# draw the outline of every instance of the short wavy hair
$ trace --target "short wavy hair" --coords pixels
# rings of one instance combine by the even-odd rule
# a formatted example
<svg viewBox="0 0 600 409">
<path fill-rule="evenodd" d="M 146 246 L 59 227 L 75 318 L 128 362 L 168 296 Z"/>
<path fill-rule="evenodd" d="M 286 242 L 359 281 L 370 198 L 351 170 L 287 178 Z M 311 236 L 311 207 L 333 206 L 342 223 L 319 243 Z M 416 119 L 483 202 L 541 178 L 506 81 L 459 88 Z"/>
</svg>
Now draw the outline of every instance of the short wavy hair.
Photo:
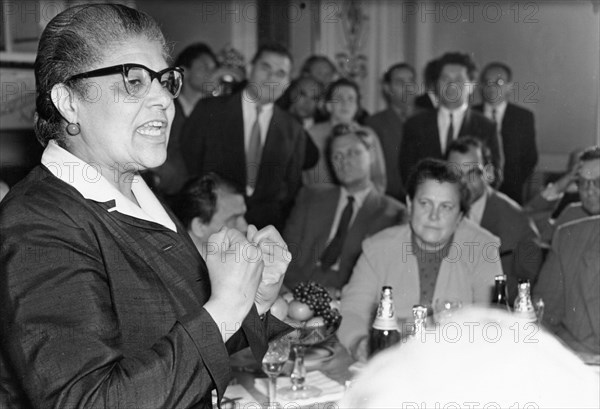
<svg viewBox="0 0 600 409">
<path fill-rule="evenodd" d="M 414 198 L 419 187 L 428 180 L 432 180 L 441 183 L 445 182 L 455 186 L 459 195 L 460 210 L 466 217 L 470 209 L 470 192 L 466 183 L 463 179 L 460 171 L 453 165 L 445 161 L 431 158 L 427 158 L 418 162 L 409 176 L 407 182 L 407 193 L 410 200 Z"/>
</svg>

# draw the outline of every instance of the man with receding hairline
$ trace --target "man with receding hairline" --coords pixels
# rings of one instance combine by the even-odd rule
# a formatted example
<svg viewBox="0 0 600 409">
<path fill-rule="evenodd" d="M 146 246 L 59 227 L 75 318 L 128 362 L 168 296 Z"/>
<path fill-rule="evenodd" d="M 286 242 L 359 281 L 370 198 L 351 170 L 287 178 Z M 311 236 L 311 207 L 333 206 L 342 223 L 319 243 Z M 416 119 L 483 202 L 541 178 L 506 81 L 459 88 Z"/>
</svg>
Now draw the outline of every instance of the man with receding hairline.
<svg viewBox="0 0 600 409">
<path fill-rule="evenodd" d="M 277 44 L 267 44 L 260 47 L 252 61 L 247 85 L 241 92 L 228 96 L 204 99 L 199 102 L 185 124 L 182 137 L 182 151 L 189 175 L 201 175 L 207 172 L 215 172 L 229 179 L 245 193 L 248 223 L 256 225 L 259 229 L 271 224 L 281 231 L 301 184 L 301 172 L 305 154 L 306 135 L 300 124 L 289 114 L 274 104 L 288 85 L 292 68 L 292 57 L 287 49 Z"/>
</svg>

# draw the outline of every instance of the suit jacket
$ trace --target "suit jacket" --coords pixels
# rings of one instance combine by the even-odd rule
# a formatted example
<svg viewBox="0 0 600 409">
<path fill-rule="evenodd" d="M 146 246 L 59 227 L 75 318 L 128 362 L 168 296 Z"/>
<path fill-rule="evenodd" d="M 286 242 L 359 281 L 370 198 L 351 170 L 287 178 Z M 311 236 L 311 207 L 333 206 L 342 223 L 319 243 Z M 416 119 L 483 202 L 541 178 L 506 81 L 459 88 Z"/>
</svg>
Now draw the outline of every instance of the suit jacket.
<svg viewBox="0 0 600 409">
<path fill-rule="evenodd" d="M 405 185 L 411 170 L 420 160 L 428 157 L 440 159 L 444 158 L 441 148 L 437 120 L 437 111 L 432 110 L 419 113 L 409 118 L 405 124 L 401 145 L 399 159 L 400 173 Z M 503 165 L 503 157 L 500 140 L 494 123 L 481 114 L 469 108 L 465 114 L 458 136 L 470 136 L 478 138 L 490 148 L 492 156 L 492 161 L 497 170 L 497 177 L 501 174 Z"/>
<path fill-rule="evenodd" d="M 389 108 L 370 117 L 366 120 L 365 124 L 373 129 L 380 140 L 385 160 L 387 183 L 386 194 L 399 200 L 403 200 L 405 195 L 404 189 L 401 181 L 398 163 L 398 159 L 403 132 L 404 121 L 393 109 Z"/>
<path fill-rule="evenodd" d="M 552 243 L 552 249 L 542 268 L 538 282 L 534 289 L 534 294 L 540 296 L 545 301 L 544 323 L 571 347 L 576 350 L 596 354 L 600 354 L 600 251 L 600 215 L 569 222 L 558 228 Z"/>
<path fill-rule="evenodd" d="M 230 96 L 204 99 L 199 101 L 184 126 L 182 138 L 182 151 L 189 175 L 199 175 L 209 172 L 215 172 L 231 180 L 238 185 L 241 191 L 246 192 L 246 158 L 244 140 L 244 129 L 241 98 L 242 92 Z M 247 212 L 246 217 L 248 223 L 255 224 L 259 229 L 271 223 L 281 230 L 293 204 L 296 195 L 301 185 L 301 174 L 307 137 L 302 126 L 290 115 L 274 104 L 272 117 L 263 148 L 255 190 L 251 197 L 246 197 Z"/>
<path fill-rule="evenodd" d="M 395 311 L 399 320 L 413 322 L 412 307 L 420 302 L 420 286 L 418 260 L 412 248 L 411 227 L 406 224 L 388 228 L 369 238 L 363 242 L 363 251 L 355 267 L 349 282 L 344 288 L 342 294 L 342 322 L 338 332 L 339 341 L 348 349 L 352 349 L 360 338 L 368 335 L 373 315 L 377 308 L 382 287 L 390 285 L 393 289 Z M 455 231 L 448 256 L 442 260 L 435 286 L 433 300 L 455 298 L 461 300 L 464 305 L 476 303 L 486 305 L 490 303 L 495 275 L 502 274 L 501 264 L 493 250 L 499 247 L 499 239 L 468 219 L 463 219 Z"/>
<path fill-rule="evenodd" d="M 414 102 L 416 107 L 427 110 L 435 110 L 436 108 L 433 103 L 428 93 L 425 93 L 421 94 L 416 97 Z"/>
<path fill-rule="evenodd" d="M 395 200 L 379 193 L 373 187 L 367 196 L 349 229 L 341 253 L 338 271 L 329 270 L 324 272 L 320 265 L 319 260 L 327 244 L 341 192 L 341 188 L 337 186 L 313 186 L 301 190 L 284 232 L 284 237 L 292 254 L 292 259 L 285 276 L 285 285 L 292 288 L 301 281 L 314 280 L 326 286 L 341 288 L 348 280 L 357 259 L 360 254 L 362 241 L 367 237 L 385 228 L 402 222 L 405 215 L 405 207 Z"/>
<path fill-rule="evenodd" d="M 523 202 L 523 188 L 527 180 L 533 172 L 538 160 L 538 152 L 537 148 L 533 113 L 529 110 L 508 102 L 501 125 L 501 135 L 504 157 L 505 161 L 504 168 L 503 182 L 499 190 L 507 195 L 520 204 Z M 483 103 L 474 107 L 476 111 L 483 112 Z"/>
<path fill-rule="evenodd" d="M 161 225 L 111 211 L 115 201 L 103 203 L 87 200 L 74 188 L 54 176 L 44 166 L 38 166 L 21 183 L 14 187 L 0 206 L 0 228 L 2 232 L 0 290 L 0 342 L 2 354 L 0 369 L 0 407 L 13 408 L 133 407 L 146 408 L 188 408 L 211 407 L 211 389 L 216 388 L 221 398 L 230 378 L 228 355 L 249 344 L 258 359 L 266 350 L 266 341 L 285 325 L 271 317 L 267 323 L 261 322 L 254 307 L 242 324 L 242 328 L 223 345 L 219 329 L 203 306 L 210 296 L 210 283 L 206 266 L 181 224 L 170 214 L 178 229 L 176 233 Z"/>
<path fill-rule="evenodd" d="M 518 292 L 518 279 L 527 279 L 534 284 L 538 275 L 543 259 L 543 254 L 541 249 L 537 244 L 539 237 L 537 229 L 518 204 L 502 193 L 490 189 L 487 194 L 487 199 L 480 226 L 501 239 L 500 256 L 503 270 L 507 277 L 507 284 L 509 300 L 511 306 Z"/>
</svg>

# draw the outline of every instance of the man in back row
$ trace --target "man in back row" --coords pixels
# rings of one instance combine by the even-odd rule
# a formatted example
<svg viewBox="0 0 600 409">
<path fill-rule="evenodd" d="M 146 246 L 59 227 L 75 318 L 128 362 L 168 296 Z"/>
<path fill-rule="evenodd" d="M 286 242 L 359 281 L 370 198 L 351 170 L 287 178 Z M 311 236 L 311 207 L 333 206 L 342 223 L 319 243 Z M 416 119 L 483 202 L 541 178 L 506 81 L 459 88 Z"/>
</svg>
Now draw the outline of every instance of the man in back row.
<svg viewBox="0 0 600 409">
<path fill-rule="evenodd" d="M 511 69 L 504 63 L 494 62 L 487 65 L 483 70 L 481 76 L 481 95 L 484 103 L 473 108 L 482 113 L 489 119 L 493 121 L 501 138 L 505 162 L 503 170 L 503 182 L 499 190 L 521 204 L 523 203 L 523 188 L 526 182 L 533 172 L 538 159 L 533 112 L 507 101 L 512 95 L 513 86 Z"/>
<path fill-rule="evenodd" d="M 501 142 L 494 123 L 483 115 L 470 108 L 468 102 L 474 85 L 476 66 L 468 54 L 456 53 L 446 53 L 434 64 L 437 69 L 436 82 L 436 92 L 439 99 L 439 105 L 436 111 L 430 110 L 416 114 L 410 118 L 405 123 L 399 156 L 399 163 L 402 180 L 405 184 L 412 167 L 420 160 L 427 157 L 439 159 L 443 159 L 451 142 L 461 136 L 469 135 L 478 139 L 490 148 L 493 166 L 496 171 L 495 184 L 500 186 L 504 160 Z"/>
<path fill-rule="evenodd" d="M 230 96 L 205 99 L 198 103 L 185 124 L 182 137 L 182 151 L 189 175 L 201 175 L 208 172 L 215 172 L 229 179 L 245 192 L 248 223 L 256 225 L 259 229 L 271 223 L 281 231 L 301 184 L 301 172 L 304 159 L 306 135 L 300 124 L 289 114 L 272 103 L 282 95 L 289 82 L 293 59 L 286 48 L 276 44 L 269 44 L 260 47 L 253 59 L 248 82 L 242 91 Z"/>
</svg>

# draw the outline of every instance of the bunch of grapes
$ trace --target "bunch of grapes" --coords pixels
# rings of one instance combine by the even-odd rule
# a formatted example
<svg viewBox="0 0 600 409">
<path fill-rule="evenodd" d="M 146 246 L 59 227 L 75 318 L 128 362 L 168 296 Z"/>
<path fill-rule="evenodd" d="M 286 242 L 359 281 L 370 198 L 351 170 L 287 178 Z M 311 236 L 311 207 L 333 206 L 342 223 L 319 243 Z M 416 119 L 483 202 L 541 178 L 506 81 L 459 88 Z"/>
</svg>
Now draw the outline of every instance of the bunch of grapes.
<svg viewBox="0 0 600 409">
<path fill-rule="evenodd" d="M 325 322 L 328 327 L 339 324 L 338 323 L 341 319 L 341 315 L 339 311 L 331 308 L 330 303 L 332 300 L 331 296 L 325 288 L 319 284 L 313 281 L 299 283 L 293 290 L 293 295 L 295 299 L 308 305 L 311 310 L 314 311 L 315 315 L 323 317 Z"/>
</svg>

